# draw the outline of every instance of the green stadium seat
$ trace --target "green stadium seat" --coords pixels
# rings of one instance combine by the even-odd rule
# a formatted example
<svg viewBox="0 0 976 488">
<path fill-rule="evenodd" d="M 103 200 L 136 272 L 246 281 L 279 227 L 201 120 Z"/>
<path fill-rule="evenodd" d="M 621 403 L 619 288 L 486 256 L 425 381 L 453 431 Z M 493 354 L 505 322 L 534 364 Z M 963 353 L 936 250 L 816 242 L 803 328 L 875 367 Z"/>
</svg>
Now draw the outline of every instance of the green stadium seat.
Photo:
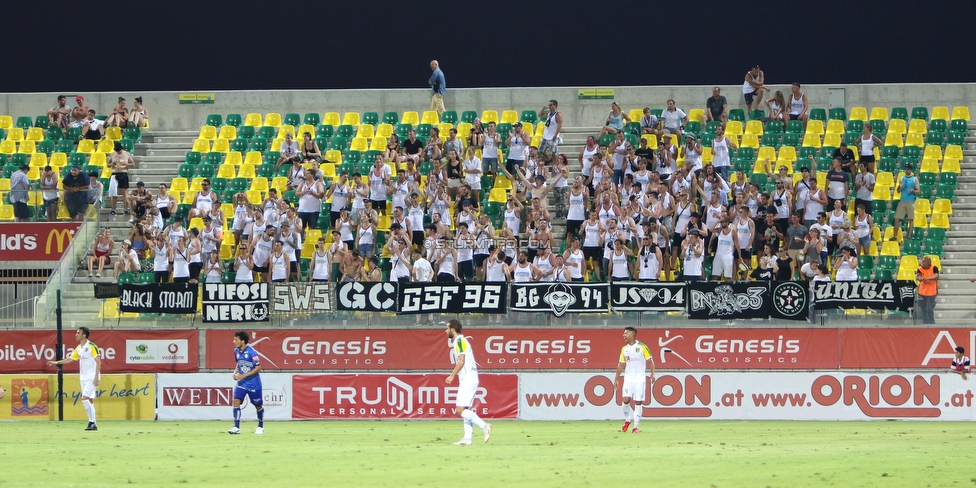
<svg viewBox="0 0 976 488">
<path fill-rule="evenodd" d="M 263 156 L 263 164 L 270 164 L 274 165 L 280 157 L 280 152 L 276 151 L 266 151 Z"/>
<path fill-rule="evenodd" d="M 131 140 L 135 142 L 142 142 L 142 132 L 140 128 L 135 126 L 130 126 L 125 129 L 123 136 L 124 139 Z"/>
<path fill-rule="evenodd" d="M 69 165 L 72 166 L 76 165 L 83 166 L 87 165 L 87 156 L 82 153 L 71 153 L 69 157 Z"/>
<path fill-rule="evenodd" d="M 890 118 L 893 119 L 899 119 L 909 121 L 909 114 L 907 108 L 903 107 L 893 107 L 891 111 Z"/>
<path fill-rule="evenodd" d="M 401 124 L 397 126 L 396 131 L 397 136 L 400 138 L 401 142 L 408 137 L 408 132 L 414 128 L 411 124 Z"/>
<path fill-rule="evenodd" d="M 885 256 L 883 255 L 878 257 L 878 270 L 884 270 L 893 271 L 897 269 L 897 256 Z"/>
<path fill-rule="evenodd" d="M 223 125 L 223 117 L 219 114 L 208 114 L 205 124 L 208 126 L 219 127 Z"/>
<path fill-rule="evenodd" d="M 902 159 L 920 160 L 922 156 L 921 149 L 916 146 L 905 146 L 902 151 Z M 916 164 L 916 170 L 918 167 Z"/>
<path fill-rule="evenodd" d="M 749 120 L 759 120 L 765 118 L 766 114 L 763 110 L 753 109 L 752 111 L 751 109 L 749 116 Z"/>
<path fill-rule="evenodd" d="M 40 115 L 35 118 L 34 127 L 45 129 L 45 130 L 49 128 L 49 121 L 46 115 Z"/>
<path fill-rule="evenodd" d="M 47 129 L 46 136 L 46 140 L 59 141 L 64 138 L 64 134 L 63 130 L 57 127 L 52 127 Z M 0 137 L 2 137 L 2 134 L 0 134 Z"/>
<path fill-rule="evenodd" d="M 948 132 L 956 132 L 966 134 L 968 134 L 968 122 L 963 119 L 955 119 L 950 122 Z M 945 121 L 940 119 L 940 122 L 944 125 Z M 931 128 L 930 128 L 930 130 L 936 130 Z"/>
<path fill-rule="evenodd" d="M 887 123 L 883 120 L 875 119 L 869 121 L 869 122 L 874 130 L 874 134 L 879 137 L 883 139 L 887 132 Z"/>
<path fill-rule="evenodd" d="M 532 123 L 534 126 L 538 121 L 538 115 L 536 111 L 532 110 L 522 110 L 520 117 L 520 121 L 525 122 Z"/>
<path fill-rule="evenodd" d="M 340 125 L 336 130 L 336 135 L 340 137 L 346 138 L 350 138 L 355 137 L 355 128 L 351 125 Z"/>
<path fill-rule="evenodd" d="M 465 123 L 473 123 L 474 119 L 478 118 L 477 111 L 467 110 L 461 113 L 460 122 Z"/>
<path fill-rule="evenodd" d="M 225 125 L 227 125 L 239 128 L 243 125 L 243 119 L 241 114 L 228 114 L 225 121 Z"/>
<path fill-rule="evenodd" d="M 803 122 L 799 120 L 791 120 L 787 122 L 786 131 L 787 134 L 804 134 L 805 130 L 803 126 Z"/>
<path fill-rule="evenodd" d="M 911 112 L 911 119 L 920 119 L 928 121 L 929 117 L 928 111 L 926 107 L 914 107 Z"/>
<path fill-rule="evenodd" d="M 857 272 L 857 277 L 858 281 L 870 281 L 872 278 L 872 269 L 862 269 L 859 267 L 856 272 Z M 859 263 L 861 259 L 859 256 Z"/>
<path fill-rule="evenodd" d="M 239 138 L 232 141 L 231 146 L 231 151 L 235 152 L 239 152 L 243 154 L 249 151 L 250 144 L 249 139 Z M 219 152 L 215 154 L 220 154 Z"/>
<path fill-rule="evenodd" d="M 270 180 L 276 176 L 275 171 L 274 165 L 273 161 L 272 163 L 266 163 L 256 167 L 255 171 L 255 175 L 258 177 L 266 178 Z M 287 168 L 285 165 L 283 168 Z"/>
<path fill-rule="evenodd" d="M 218 166 L 222 163 L 223 155 L 220 153 L 216 153 L 212 152 L 207 154 L 204 160 L 204 163 L 209 165 Z"/>
<path fill-rule="evenodd" d="M 334 136 L 335 131 L 335 127 L 331 125 L 327 124 L 322 124 L 317 126 L 316 131 L 316 137 L 323 137 L 330 138 Z M 322 149 L 321 145 L 319 149 Z"/>
<path fill-rule="evenodd" d="M 824 121 L 826 124 L 827 118 L 827 111 L 823 108 L 811 108 L 809 114 L 809 120 L 817 120 Z"/>
<path fill-rule="evenodd" d="M 303 120 L 303 124 L 307 125 L 318 126 L 321 122 L 320 116 L 316 111 L 311 113 L 305 113 Z"/>
<path fill-rule="evenodd" d="M 343 137 L 335 136 L 331 141 L 329 149 L 344 151 L 348 149 L 348 140 Z"/>
<path fill-rule="evenodd" d="M 931 238 L 925 241 L 925 255 L 936 255 L 940 257 L 940 258 L 944 256 L 943 241 L 942 239 L 931 239 Z"/>
<path fill-rule="evenodd" d="M 79 127 L 69 127 L 66 132 L 66 139 L 76 142 L 81 139 L 82 135 L 82 129 Z"/>
<path fill-rule="evenodd" d="M 364 112 L 361 123 L 374 126 L 374 127 L 380 123 L 379 116 L 377 112 Z M 311 125 L 317 125 L 316 123 Z"/>
<path fill-rule="evenodd" d="M 262 126 L 258 131 L 256 137 L 257 137 L 269 140 L 275 139 L 276 135 L 276 131 L 275 127 L 269 126 Z"/>
<path fill-rule="evenodd" d="M 863 121 L 859 120 L 852 120 L 847 122 L 846 133 L 855 133 L 859 135 L 863 133 Z"/>
<path fill-rule="evenodd" d="M 913 240 L 905 240 L 903 248 L 903 255 L 921 256 L 921 241 Z"/>
<path fill-rule="evenodd" d="M 201 152 L 191 151 L 186 153 L 185 159 L 184 163 L 188 164 L 197 165 L 201 164 L 203 161 L 203 157 Z"/>
<path fill-rule="evenodd" d="M 192 179 L 195 175 L 195 170 L 196 166 L 188 164 L 184 164 L 179 167 L 178 172 L 178 176 L 184 178 L 188 179 Z"/>
<path fill-rule="evenodd" d="M 919 178 L 920 182 L 919 187 L 920 191 L 918 195 L 918 198 L 928 199 L 932 200 L 934 193 L 934 184 L 929 184 L 921 183 L 921 175 Z"/>
<path fill-rule="evenodd" d="M 290 125 L 296 127 L 302 124 L 302 120 L 301 116 L 297 113 L 286 113 L 283 121 L 284 125 Z"/>
<path fill-rule="evenodd" d="M 785 146 L 799 147 L 801 142 L 800 139 L 800 135 L 795 133 L 787 133 L 783 135 L 782 145 Z"/>
<path fill-rule="evenodd" d="M 268 140 L 265 138 L 257 137 L 251 140 L 251 146 L 250 151 L 266 152 L 268 149 Z"/>
<path fill-rule="evenodd" d="M 56 149 L 56 145 L 55 141 L 49 140 L 45 140 L 39 142 L 36 147 L 36 152 L 44 153 L 49 156 L 54 153 Z"/>
<path fill-rule="evenodd" d="M 33 127 L 32 120 L 30 116 L 19 116 L 16 121 L 15 127 L 23 129 L 25 132 L 32 127 Z"/>
<path fill-rule="evenodd" d="M 399 124 L 399 116 L 397 112 L 384 112 L 383 116 L 382 123 L 386 124 L 390 124 L 395 126 Z"/>
<path fill-rule="evenodd" d="M 874 257 L 869 255 L 863 255 L 858 257 L 858 269 L 874 270 L 875 266 Z"/>
<path fill-rule="evenodd" d="M 766 135 L 771 134 L 775 134 L 784 132 L 784 128 L 783 124 L 777 121 L 770 121 L 765 124 L 764 132 Z"/>
<path fill-rule="evenodd" d="M 838 120 L 847 121 L 847 116 L 846 109 L 842 107 L 837 107 L 829 109 L 829 120 Z"/>
<path fill-rule="evenodd" d="M 730 109 L 728 113 L 728 121 L 738 121 L 745 122 L 745 114 L 744 110 L 740 109 Z"/>
<path fill-rule="evenodd" d="M 955 200 L 954 190 L 956 185 L 955 179 L 956 175 L 952 173 L 952 181 L 951 183 L 947 181 L 948 174 L 944 173 L 941 176 L 942 183 L 937 187 L 936 194 L 936 198 L 942 198 L 951 200 Z"/>
</svg>

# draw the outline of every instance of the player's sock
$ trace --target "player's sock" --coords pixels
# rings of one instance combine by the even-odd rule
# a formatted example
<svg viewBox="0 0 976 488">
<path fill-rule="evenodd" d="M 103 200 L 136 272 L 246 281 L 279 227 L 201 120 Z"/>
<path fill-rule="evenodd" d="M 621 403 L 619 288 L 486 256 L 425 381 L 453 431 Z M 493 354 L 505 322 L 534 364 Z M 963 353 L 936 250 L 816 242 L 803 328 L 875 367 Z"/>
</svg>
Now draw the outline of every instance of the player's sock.
<svg viewBox="0 0 976 488">
<path fill-rule="evenodd" d="M 236 407 L 233 409 L 234 423 L 235 428 L 239 428 L 240 425 L 240 421 L 241 411 L 240 407 Z"/>
<path fill-rule="evenodd" d="M 462 417 L 466 419 L 473 424 L 478 426 L 480 429 L 484 430 L 487 424 L 473 411 L 469 409 L 465 409 L 462 413 Z"/>
<path fill-rule="evenodd" d="M 639 404 L 636 404 L 633 409 L 633 414 L 634 420 L 633 427 L 636 431 L 639 427 L 643 406 Z"/>
<path fill-rule="evenodd" d="M 95 416 L 94 407 L 92 403 L 88 400 L 83 400 L 83 405 L 88 417 L 88 422 L 95 423 Z"/>
<path fill-rule="evenodd" d="M 264 409 L 262 408 L 258 410 L 257 409 L 258 427 L 263 427 L 263 425 Z"/>
<path fill-rule="evenodd" d="M 463 440 L 470 440 L 472 437 L 472 433 L 473 429 L 472 424 L 470 420 L 464 417 L 463 424 L 464 433 Z"/>
<path fill-rule="evenodd" d="M 624 417 L 625 422 L 631 422 L 633 419 L 633 415 L 634 411 L 628 403 L 624 403 L 622 406 L 625 419 Z"/>
</svg>

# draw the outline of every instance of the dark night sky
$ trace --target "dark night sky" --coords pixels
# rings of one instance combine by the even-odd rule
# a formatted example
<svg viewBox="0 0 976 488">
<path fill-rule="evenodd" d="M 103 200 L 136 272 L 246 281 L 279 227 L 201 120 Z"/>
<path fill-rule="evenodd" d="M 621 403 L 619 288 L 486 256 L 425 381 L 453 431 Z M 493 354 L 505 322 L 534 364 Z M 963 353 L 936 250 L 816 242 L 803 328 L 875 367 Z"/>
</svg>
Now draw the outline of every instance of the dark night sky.
<svg viewBox="0 0 976 488">
<path fill-rule="evenodd" d="M 327 1 L 296 4 L 284 2 L 236 2 L 213 8 L 210 1 L 179 9 L 165 2 L 81 2 L 80 11 L 58 10 L 61 25 L 89 22 L 92 28 L 65 39 L 46 35 L 35 5 L 28 1 L 5 6 L 0 28 L 5 60 L 0 92 L 45 91 L 86 92 L 99 91 L 426 87 L 429 59 L 439 59 L 451 87 L 738 84 L 750 64 L 761 64 L 770 83 L 907 83 L 976 81 L 972 19 L 976 18 L 976 0 L 948 0 L 941 2 L 854 1 L 792 2 L 610 2 L 453 2 Z M 141 24 L 139 40 L 103 41 L 113 37 L 109 32 L 130 32 Z M 87 62 L 69 70 L 73 53 L 83 54 Z M 51 77 L 52 55 L 64 75 Z"/>
</svg>

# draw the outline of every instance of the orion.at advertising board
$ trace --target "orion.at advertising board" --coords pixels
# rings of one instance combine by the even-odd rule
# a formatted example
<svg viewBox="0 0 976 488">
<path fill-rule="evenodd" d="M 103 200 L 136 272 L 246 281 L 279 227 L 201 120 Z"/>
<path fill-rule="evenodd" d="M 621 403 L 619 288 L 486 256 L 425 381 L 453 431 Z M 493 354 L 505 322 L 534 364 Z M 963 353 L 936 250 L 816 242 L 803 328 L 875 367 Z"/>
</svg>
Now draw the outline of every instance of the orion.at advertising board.
<svg viewBox="0 0 976 488">
<path fill-rule="evenodd" d="M 654 382 L 646 379 L 645 396 L 648 400 L 641 413 L 646 418 L 844 420 L 889 419 L 951 420 L 973 420 L 975 416 L 972 406 L 973 392 L 970 384 L 957 375 L 932 373 L 850 374 L 838 372 L 732 372 L 686 374 L 660 373 Z M 600 420 L 620 418 L 621 396 L 610 375 L 577 373 L 525 373 L 520 375 L 519 392 L 520 419 L 529 420 Z"/>
</svg>

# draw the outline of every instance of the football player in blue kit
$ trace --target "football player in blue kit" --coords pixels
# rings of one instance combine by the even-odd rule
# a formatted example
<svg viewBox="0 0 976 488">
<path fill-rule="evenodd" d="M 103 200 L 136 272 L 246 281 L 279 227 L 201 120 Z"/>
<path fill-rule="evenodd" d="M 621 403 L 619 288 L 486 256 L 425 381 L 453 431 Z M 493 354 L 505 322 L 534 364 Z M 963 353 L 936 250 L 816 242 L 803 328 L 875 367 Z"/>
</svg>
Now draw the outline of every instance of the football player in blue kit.
<svg viewBox="0 0 976 488">
<path fill-rule="evenodd" d="M 254 405 L 257 413 L 258 425 L 255 434 L 263 434 L 263 420 L 264 416 L 262 384 L 260 376 L 261 367 L 259 354 L 252 347 L 248 345 L 249 337 L 246 331 L 236 331 L 234 337 L 236 368 L 233 377 L 237 383 L 234 389 L 233 411 L 234 419 L 234 427 L 227 432 L 231 434 L 240 434 L 241 401 L 247 397 L 252 405 Z"/>
</svg>

